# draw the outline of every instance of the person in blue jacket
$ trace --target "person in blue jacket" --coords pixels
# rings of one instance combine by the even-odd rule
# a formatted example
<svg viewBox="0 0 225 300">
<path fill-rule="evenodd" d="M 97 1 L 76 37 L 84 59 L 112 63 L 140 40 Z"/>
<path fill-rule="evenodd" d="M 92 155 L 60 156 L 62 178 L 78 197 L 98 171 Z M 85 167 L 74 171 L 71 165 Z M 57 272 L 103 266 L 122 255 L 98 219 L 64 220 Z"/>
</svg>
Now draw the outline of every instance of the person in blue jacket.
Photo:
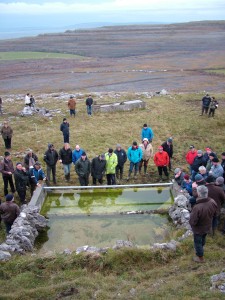
<svg viewBox="0 0 225 300">
<path fill-rule="evenodd" d="M 127 153 L 127 157 L 130 162 L 130 164 L 128 176 L 127 180 L 131 179 L 130 178 L 130 176 L 134 168 L 134 177 L 136 180 L 137 176 L 136 178 L 139 168 L 139 164 L 143 156 L 143 153 L 140 147 L 139 148 L 136 141 L 135 141 L 131 144 L 133 145 L 129 147 Z"/>
<path fill-rule="evenodd" d="M 149 142 L 152 142 L 152 140 L 154 136 L 153 130 L 149 127 L 148 127 L 146 123 L 143 125 L 143 127 L 141 133 L 141 140 L 142 142 L 144 138 L 147 138 Z"/>
<path fill-rule="evenodd" d="M 72 161 L 74 165 L 75 165 L 79 158 L 80 158 L 84 151 L 85 150 L 81 149 L 79 145 L 76 145 L 74 151 L 72 153 Z"/>
</svg>

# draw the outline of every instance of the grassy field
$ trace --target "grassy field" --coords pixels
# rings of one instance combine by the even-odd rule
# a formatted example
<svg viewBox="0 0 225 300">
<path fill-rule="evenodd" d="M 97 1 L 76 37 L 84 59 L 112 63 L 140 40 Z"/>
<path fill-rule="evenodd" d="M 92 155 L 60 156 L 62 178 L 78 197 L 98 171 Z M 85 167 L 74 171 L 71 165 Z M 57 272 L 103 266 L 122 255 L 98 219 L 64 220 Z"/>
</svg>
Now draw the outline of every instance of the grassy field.
<svg viewBox="0 0 225 300">
<path fill-rule="evenodd" d="M 224 295 L 210 290 L 210 276 L 221 272 L 225 261 L 225 241 L 218 231 L 214 237 L 208 237 L 206 248 L 206 264 L 197 265 L 191 261 L 194 254 L 192 238 L 187 238 L 174 253 L 168 252 L 140 250 L 123 250 L 115 252 L 111 251 L 104 255 L 56 255 L 41 257 L 34 255 L 16 256 L 9 262 L 1 263 L 0 274 L 0 299 L 140 299 L 223 299 Z M 204 151 L 209 145 L 219 156 L 225 149 L 225 140 L 224 131 L 225 127 L 224 94 L 214 94 L 219 103 L 215 117 L 200 116 L 203 93 L 195 94 L 175 94 L 148 98 L 144 95 L 124 93 L 115 97 L 110 94 L 99 94 L 93 95 L 94 100 L 100 103 L 123 101 L 129 99 L 141 99 L 146 101 L 146 109 L 127 112 L 103 113 L 96 113 L 91 118 L 87 116 L 85 104 L 86 94 L 78 97 L 77 112 L 76 118 L 70 118 L 67 108 L 67 100 L 53 97 L 42 99 L 35 95 L 37 106 L 49 109 L 59 109 L 62 111 L 52 118 L 35 115 L 31 117 L 22 117 L 17 113 L 23 108 L 24 99 L 12 101 L 3 96 L 3 108 L 4 114 L 0 121 L 9 120 L 14 132 L 12 143 L 12 158 L 14 163 L 21 161 L 24 154 L 29 146 L 38 155 L 39 159 L 43 164 L 43 155 L 49 142 L 53 143 L 58 151 L 62 147 L 63 143 L 62 135 L 59 129 L 63 117 L 67 116 L 70 123 L 70 144 L 73 149 L 77 143 L 86 151 L 90 160 L 97 155 L 106 152 L 109 147 L 114 148 L 119 142 L 126 151 L 135 139 L 140 144 L 140 134 L 143 124 L 147 123 L 153 129 L 155 136 L 152 143 L 155 152 L 158 146 L 169 137 L 173 136 L 174 150 L 173 168 L 180 167 L 187 171 L 187 165 L 184 158 L 190 144 L 194 144 L 196 148 Z M 129 183 L 150 183 L 157 182 L 158 175 L 152 159 L 149 164 L 149 177 L 139 176 L 137 180 L 131 179 Z M 57 168 L 57 185 L 65 185 L 62 167 L 58 163 Z M 77 177 L 72 167 L 72 180 L 71 185 L 79 185 Z M 0 229 L 0 242 L 4 241 L 4 231 Z M 2 156 L 5 150 L 2 141 L 0 149 Z M 0 185 L 1 196 L 3 197 L 3 185 L 1 180 Z M 128 163 L 125 165 L 125 178 L 128 172 Z M 174 232 L 174 239 L 183 232 Z"/>
<path fill-rule="evenodd" d="M 225 69 L 212 69 L 210 70 L 206 70 L 207 73 L 219 74 L 220 75 L 225 75 Z"/>
<path fill-rule="evenodd" d="M 75 58 L 79 59 L 82 57 L 78 55 L 69 54 L 57 53 L 39 52 L 34 52 L 24 51 L 22 52 L 0 52 L 0 60 L 11 60 L 38 59 L 52 59 L 50 58 L 59 59 L 68 59 Z"/>
</svg>

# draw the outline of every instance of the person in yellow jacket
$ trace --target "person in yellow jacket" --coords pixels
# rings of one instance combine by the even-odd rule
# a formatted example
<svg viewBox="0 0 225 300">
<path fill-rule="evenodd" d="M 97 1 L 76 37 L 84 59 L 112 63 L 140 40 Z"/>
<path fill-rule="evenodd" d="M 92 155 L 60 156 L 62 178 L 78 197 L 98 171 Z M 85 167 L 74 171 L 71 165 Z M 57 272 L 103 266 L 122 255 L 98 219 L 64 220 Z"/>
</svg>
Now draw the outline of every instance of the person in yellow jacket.
<svg viewBox="0 0 225 300">
<path fill-rule="evenodd" d="M 118 159 L 116 154 L 114 153 L 112 148 L 109 148 L 108 152 L 106 154 L 105 152 L 106 166 L 106 171 L 107 185 L 115 185 L 116 183 L 115 175 L 116 171 L 116 167 L 118 163 Z"/>
</svg>

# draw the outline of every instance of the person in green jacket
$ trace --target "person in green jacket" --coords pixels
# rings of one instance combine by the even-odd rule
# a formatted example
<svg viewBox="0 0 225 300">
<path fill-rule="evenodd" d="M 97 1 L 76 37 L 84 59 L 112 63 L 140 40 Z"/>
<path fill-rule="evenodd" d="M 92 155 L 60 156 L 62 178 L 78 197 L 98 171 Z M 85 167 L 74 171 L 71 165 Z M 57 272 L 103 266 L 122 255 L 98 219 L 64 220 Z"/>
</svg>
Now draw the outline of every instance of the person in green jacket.
<svg viewBox="0 0 225 300">
<path fill-rule="evenodd" d="M 118 163 L 118 159 L 116 154 L 114 153 L 112 148 L 109 148 L 108 152 L 105 154 L 106 164 L 106 169 L 107 185 L 115 185 L 116 183 L 115 175 L 116 171 L 116 167 Z"/>
</svg>

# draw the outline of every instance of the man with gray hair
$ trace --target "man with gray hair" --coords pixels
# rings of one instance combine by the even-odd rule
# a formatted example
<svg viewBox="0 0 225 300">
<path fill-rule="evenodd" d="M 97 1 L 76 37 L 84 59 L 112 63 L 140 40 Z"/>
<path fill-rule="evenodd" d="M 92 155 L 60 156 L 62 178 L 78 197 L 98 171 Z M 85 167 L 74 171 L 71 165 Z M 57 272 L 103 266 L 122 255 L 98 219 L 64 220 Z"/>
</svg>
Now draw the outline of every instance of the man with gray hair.
<svg viewBox="0 0 225 300">
<path fill-rule="evenodd" d="M 191 226 L 193 232 L 194 240 L 194 244 L 196 255 L 193 259 L 195 262 L 202 263 L 204 262 L 204 247 L 206 239 L 207 234 L 211 232 L 212 228 L 212 221 L 214 216 L 216 216 L 217 209 L 217 205 L 215 201 L 208 197 L 208 188 L 203 185 L 197 187 L 197 194 L 198 196 L 196 202 L 191 212 L 189 222 Z"/>
</svg>

